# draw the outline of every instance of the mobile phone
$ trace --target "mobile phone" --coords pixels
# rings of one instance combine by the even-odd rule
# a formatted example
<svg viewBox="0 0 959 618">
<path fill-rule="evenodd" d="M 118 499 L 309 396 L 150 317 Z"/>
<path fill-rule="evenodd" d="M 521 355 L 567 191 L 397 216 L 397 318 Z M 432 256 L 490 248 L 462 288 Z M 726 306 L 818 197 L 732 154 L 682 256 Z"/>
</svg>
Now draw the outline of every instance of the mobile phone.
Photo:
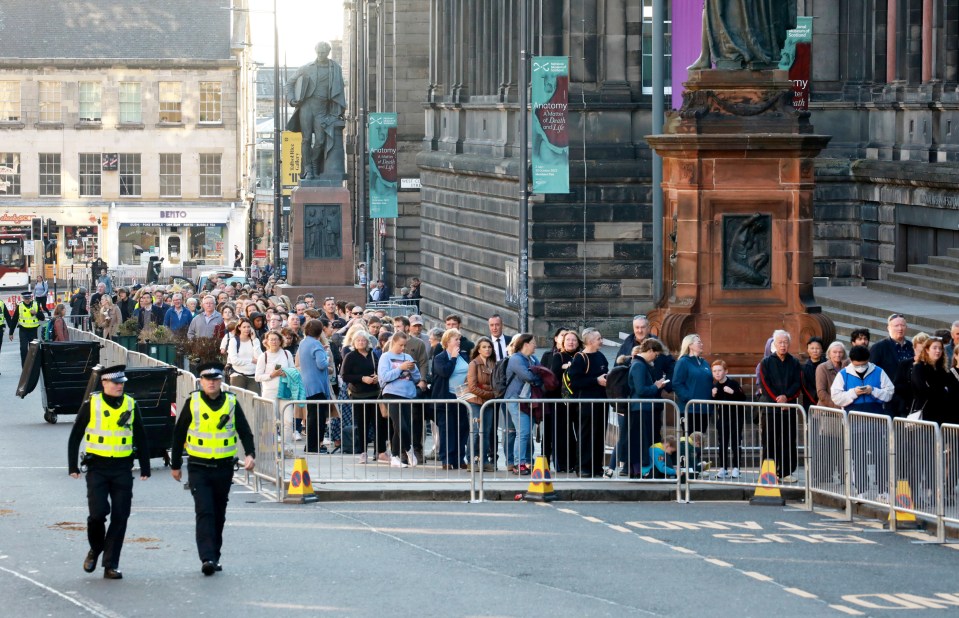
<svg viewBox="0 0 959 618">
<path fill-rule="evenodd" d="M 277 370 L 281 369 L 281 365 L 276 363 L 274 369 Z"/>
<path fill-rule="evenodd" d="M 671 382 L 671 380 L 669 379 L 663 379 L 663 384 L 667 384 Z"/>
</svg>

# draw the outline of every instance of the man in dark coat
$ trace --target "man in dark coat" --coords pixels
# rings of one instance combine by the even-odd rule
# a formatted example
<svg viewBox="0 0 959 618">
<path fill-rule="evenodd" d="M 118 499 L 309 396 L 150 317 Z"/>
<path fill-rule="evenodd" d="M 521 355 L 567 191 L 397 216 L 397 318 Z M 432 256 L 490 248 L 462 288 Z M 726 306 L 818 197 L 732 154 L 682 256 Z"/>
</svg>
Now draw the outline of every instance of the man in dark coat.
<svg viewBox="0 0 959 618">
<path fill-rule="evenodd" d="M 801 365 L 797 359 L 788 352 L 792 337 L 785 330 L 776 330 L 773 335 L 773 353 L 765 358 L 760 364 L 760 376 L 761 399 L 764 403 L 779 404 L 792 404 L 797 403 L 801 390 Z M 798 463 L 797 439 L 798 435 L 797 416 L 796 410 L 775 408 L 764 411 L 763 426 L 763 460 L 772 459 L 776 464 L 778 476 L 783 483 L 794 483 L 798 481 L 793 475 Z"/>
<path fill-rule="evenodd" d="M 874 344 L 870 350 L 870 359 L 873 364 L 881 368 L 889 379 L 895 384 L 906 383 L 906 391 L 911 390 L 909 376 L 905 376 L 905 381 L 899 375 L 899 369 L 903 361 L 912 361 L 914 357 L 914 349 L 911 341 L 906 338 L 907 322 L 901 314 L 892 314 L 887 320 L 887 330 L 889 337 Z M 908 415 L 908 408 L 911 403 L 909 393 L 904 393 L 902 388 L 897 388 L 892 400 L 884 404 L 884 410 L 890 417 L 904 417 Z"/>
</svg>

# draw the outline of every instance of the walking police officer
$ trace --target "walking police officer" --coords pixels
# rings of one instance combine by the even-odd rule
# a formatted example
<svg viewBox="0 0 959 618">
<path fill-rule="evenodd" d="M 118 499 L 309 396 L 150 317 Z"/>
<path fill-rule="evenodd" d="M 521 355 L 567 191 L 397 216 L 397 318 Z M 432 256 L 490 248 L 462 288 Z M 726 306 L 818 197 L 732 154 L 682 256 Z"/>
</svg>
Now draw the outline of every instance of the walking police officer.
<svg viewBox="0 0 959 618">
<path fill-rule="evenodd" d="M 20 350 L 21 364 L 25 362 L 30 341 L 37 339 L 40 322 L 41 311 L 38 304 L 33 298 L 33 292 L 28 289 L 22 293 L 22 300 L 17 306 L 9 325 L 9 340 L 12 341 L 14 329 L 19 325 Z"/>
<path fill-rule="evenodd" d="M 95 569 L 98 557 L 103 554 L 104 579 L 123 579 L 118 567 L 121 549 L 131 508 L 133 482 L 132 471 L 134 456 L 139 460 L 141 481 L 150 477 L 149 449 L 143 423 L 133 398 L 124 394 L 125 365 L 117 365 L 102 369 L 101 375 L 102 392 L 95 392 L 81 405 L 68 441 L 69 471 L 71 477 L 79 479 L 78 452 L 81 439 L 85 439 L 85 455 L 88 508 L 87 529 L 90 549 L 83 563 L 83 570 L 91 574 Z M 109 514 L 110 520 L 109 528 L 104 527 Z"/>
<path fill-rule="evenodd" d="M 253 435 L 241 408 L 233 394 L 221 392 L 224 364 L 212 362 L 200 365 L 199 372 L 201 390 L 192 392 L 188 400 L 184 402 L 174 430 L 171 458 L 171 474 L 175 480 L 180 481 L 184 444 L 188 456 L 189 485 L 195 503 L 196 541 L 203 575 L 209 576 L 222 569 L 220 564 L 223 528 L 234 468 L 238 436 L 246 454 L 243 466 L 245 470 L 253 470 L 255 457 Z"/>
</svg>

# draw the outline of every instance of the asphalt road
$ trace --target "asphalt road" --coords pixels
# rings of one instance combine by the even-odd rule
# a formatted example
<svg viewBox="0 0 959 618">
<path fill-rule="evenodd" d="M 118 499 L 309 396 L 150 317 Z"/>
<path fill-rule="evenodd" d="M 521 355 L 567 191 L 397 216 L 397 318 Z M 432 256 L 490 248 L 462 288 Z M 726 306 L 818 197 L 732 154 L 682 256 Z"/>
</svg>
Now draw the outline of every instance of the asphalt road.
<svg viewBox="0 0 959 618">
<path fill-rule="evenodd" d="M 222 574 L 202 577 L 193 540 L 192 500 L 156 459 L 152 479 L 135 483 L 134 506 L 121 561 L 124 581 L 108 581 L 80 569 L 87 548 L 85 534 L 85 482 L 67 477 L 66 444 L 72 416 L 53 426 L 44 422 L 37 392 L 23 401 L 13 397 L 19 365 L 16 347 L 6 341 L 0 356 L 0 392 L 9 394 L 0 410 L 0 616 L 319 616 L 777 616 L 949 614 L 959 611 L 959 586 L 953 581 L 959 558 L 952 546 L 919 545 L 909 535 L 888 533 L 871 522 L 844 523 L 825 512 L 810 513 L 793 508 L 751 507 L 743 503 L 494 503 L 329 503 L 278 506 L 235 486 L 228 513 Z"/>
</svg>

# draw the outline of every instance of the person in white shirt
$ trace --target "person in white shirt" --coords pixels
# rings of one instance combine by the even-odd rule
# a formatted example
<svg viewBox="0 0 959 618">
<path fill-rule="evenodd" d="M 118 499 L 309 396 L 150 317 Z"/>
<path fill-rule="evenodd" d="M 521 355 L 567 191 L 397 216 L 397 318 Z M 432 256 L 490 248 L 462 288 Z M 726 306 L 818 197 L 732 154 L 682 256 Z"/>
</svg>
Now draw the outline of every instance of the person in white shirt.
<svg viewBox="0 0 959 618">
<path fill-rule="evenodd" d="M 287 351 L 282 349 L 282 336 L 277 331 L 270 331 L 264 336 L 265 352 L 258 357 L 255 372 L 255 381 L 260 384 L 262 397 L 269 400 L 277 400 L 283 413 L 284 437 L 284 444 L 285 456 L 293 458 L 294 422 L 294 406 L 285 406 L 286 401 L 277 397 L 280 379 L 284 374 L 284 368 L 295 366 L 293 356 Z"/>
<path fill-rule="evenodd" d="M 259 341 L 254 335 L 250 319 L 242 318 L 237 326 L 227 346 L 227 356 L 228 364 L 233 368 L 233 373 L 230 378 L 231 385 L 251 391 L 260 394 L 260 385 L 255 381 L 256 363 L 259 357 L 263 352 Z"/>
<path fill-rule="evenodd" d="M 501 315 L 495 314 L 488 319 L 488 325 L 490 333 L 489 337 L 493 345 L 495 360 L 499 362 L 505 359 L 509 354 L 508 347 L 510 339 L 505 336 L 503 330 L 503 321 Z"/>
</svg>

